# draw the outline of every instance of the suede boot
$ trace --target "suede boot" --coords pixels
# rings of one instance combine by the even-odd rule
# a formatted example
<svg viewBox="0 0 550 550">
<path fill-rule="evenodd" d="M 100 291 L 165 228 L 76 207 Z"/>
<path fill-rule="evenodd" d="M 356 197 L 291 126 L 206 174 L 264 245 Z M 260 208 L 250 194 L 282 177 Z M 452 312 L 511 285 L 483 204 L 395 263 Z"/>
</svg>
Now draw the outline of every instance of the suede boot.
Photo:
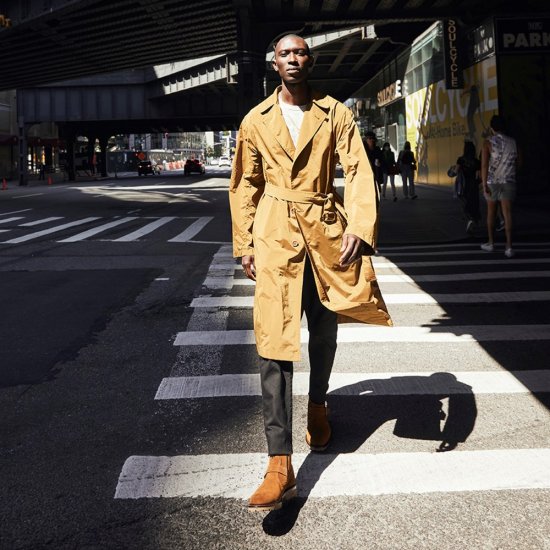
<svg viewBox="0 0 550 550">
<path fill-rule="evenodd" d="M 331 428 L 328 419 L 328 407 L 324 404 L 317 404 L 309 400 L 308 407 L 306 442 L 312 451 L 324 451 L 328 446 L 331 436 Z"/>
<path fill-rule="evenodd" d="M 269 461 L 265 475 L 264 480 L 260 486 L 250 498 L 248 502 L 248 509 L 251 511 L 268 511 L 280 509 L 284 502 L 297 496 L 296 482 L 290 455 L 276 455 L 269 457 Z"/>
</svg>

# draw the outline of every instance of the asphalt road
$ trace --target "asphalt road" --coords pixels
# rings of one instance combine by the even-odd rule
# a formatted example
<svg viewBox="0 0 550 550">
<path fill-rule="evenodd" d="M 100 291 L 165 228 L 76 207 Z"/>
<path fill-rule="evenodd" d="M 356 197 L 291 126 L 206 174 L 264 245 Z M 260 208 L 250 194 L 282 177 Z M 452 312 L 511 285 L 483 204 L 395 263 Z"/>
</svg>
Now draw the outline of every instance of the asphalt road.
<svg viewBox="0 0 550 550">
<path fill-rule="evenodd" d="M 230 225 L 227 202 L 228 172 L 213 168 L 206 177 L 172 174 L 157 178 L 135 178 L 12 189 L 0 194 L 0 354 L 0 548 L 156 549 L 357 548 L 507 548 L 550 549 L 549 301 L 550 247 L 544 213 L 533 210 L 519 212 L 518 255 L 512 260 L 478 251 L 482 233 L 466 238 L 459 209 L 443 191 L 419 186 L 419 200 L 382 203 L 379 253 L 375 259 L 377 273 L 396 325 L 391 334 L 342 327 L 329 398 L 335 437 L 326 455 L 308 455 L 303 437 L 307 400 L 301 389 L 308 372 L 307 357 L 295 367 L 294 439 L 300 496 L 283 511 L 264 515 L 247 513 L 244 500 L 261 478 L 265 449 L 259 397 L 255 389 L 258 361 L 250 341 L 252 286 L 248 285 L 230 257 Z M 453 451 L 437 453 L 442 441 L 459 440 Z M 203 306 L 204 300 L 218 299 L 217 305 Z"/>
</svg>

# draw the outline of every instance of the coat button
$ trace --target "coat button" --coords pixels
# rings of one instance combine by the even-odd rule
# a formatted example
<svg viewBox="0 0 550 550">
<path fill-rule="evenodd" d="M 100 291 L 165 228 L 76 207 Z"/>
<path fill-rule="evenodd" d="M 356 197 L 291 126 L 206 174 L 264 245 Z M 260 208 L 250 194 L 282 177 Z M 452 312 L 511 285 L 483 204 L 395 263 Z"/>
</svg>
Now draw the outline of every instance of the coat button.
<svg viewBox="0 0 550 550">
<path fill-rule="evenodd" d="M 297 241 L 293 241 L 292 244 L 292 246 L 297 247 L 299 246 L 299 242 Z"/>
</svg>

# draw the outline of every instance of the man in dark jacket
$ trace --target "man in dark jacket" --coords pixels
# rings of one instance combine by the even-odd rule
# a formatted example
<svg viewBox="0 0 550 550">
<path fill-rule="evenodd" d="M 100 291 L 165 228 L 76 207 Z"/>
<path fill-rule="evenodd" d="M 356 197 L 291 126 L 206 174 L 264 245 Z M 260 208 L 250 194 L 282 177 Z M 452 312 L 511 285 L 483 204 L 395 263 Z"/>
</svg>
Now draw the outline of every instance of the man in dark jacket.
<svg viewBox="0 0 550 550">
<path fill-rule="evenodd" d="M 370 131 L 365 134 L 364 143 L 374 176 L 375 181 L 380 190 L 383 182 L 383 157 L 382 150 L 376 144 L 377 139 L 374 132 Z"/>
</svg>

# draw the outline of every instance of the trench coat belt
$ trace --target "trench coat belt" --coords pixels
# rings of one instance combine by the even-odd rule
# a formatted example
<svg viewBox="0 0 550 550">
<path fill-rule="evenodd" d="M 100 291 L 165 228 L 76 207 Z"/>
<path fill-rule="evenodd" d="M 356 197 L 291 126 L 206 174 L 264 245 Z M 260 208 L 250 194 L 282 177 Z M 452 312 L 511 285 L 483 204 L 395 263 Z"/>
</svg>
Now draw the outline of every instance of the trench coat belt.
<svg viewBox="0 0 550 550">
<path fill-rule="evenodd" d="M 269 183 L 265 183 L 264 194 L 284 201 L 298 203 L 311 203 L 323 206 L 323 210 L 321 216 L 322 221 L 332 224 L 336 219 L 336 214 L 334 206 L 334 194 L 330 193 L 326 194 L 317 192 L 304 191 L 279 187 Z"/>
</svg>

